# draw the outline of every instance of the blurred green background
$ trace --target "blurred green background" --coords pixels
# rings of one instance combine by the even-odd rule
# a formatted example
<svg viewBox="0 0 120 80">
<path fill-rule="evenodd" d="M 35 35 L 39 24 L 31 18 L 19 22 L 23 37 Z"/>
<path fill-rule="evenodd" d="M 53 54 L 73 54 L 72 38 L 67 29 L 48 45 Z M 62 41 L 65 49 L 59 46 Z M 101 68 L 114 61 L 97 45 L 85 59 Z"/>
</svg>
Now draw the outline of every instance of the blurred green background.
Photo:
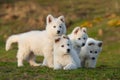
<svg viewBox="0 0 120 80">
<path fill-rule="evenodd" d="M 0 0 L 0 79 L 3 80 L 25 80 L 23 79 L 30 80 L 120 80 L 120 50 L 120 0 L 59 0 L 9 0 Z M 14 45 L 12 49 L 6 53 L 5 48 L 5 42 L 8 37 L 13 34 L 16 34 L 32 30 L 41 30 L 45 29 L 46 23 L 46 15 L 51 14 L 55 17 L 57 17 L 64 14 L 67 28 L 67 33 L 70 33 L 73 29 L 74 27 L 78 26 L 83 27 L 87 27 L 87 32 L 89 36 L 99 40 L 103 40 L 103 49 L 98 59 L 97 66 L 95 69 L 87 69 L 83 68 L 75 70 L 69 71 L 62 71 L 64 70 L 54 71 L 46 67 L 30 67 L 25 61 L 25 67 L 21 68 L 17 68 L 16 55 L 17 49 L 17 45 Z M 42 62 L 43 57 L 38 57 L 37 60 L 38 62 Z"/>
</svg>

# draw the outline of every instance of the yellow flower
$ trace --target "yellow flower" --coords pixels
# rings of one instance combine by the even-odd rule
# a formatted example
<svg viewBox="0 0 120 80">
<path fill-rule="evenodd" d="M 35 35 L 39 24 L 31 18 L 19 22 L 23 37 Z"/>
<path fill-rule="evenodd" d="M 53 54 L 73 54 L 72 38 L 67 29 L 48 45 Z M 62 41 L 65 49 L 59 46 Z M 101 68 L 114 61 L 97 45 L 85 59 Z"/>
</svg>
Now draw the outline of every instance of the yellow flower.
<svg viewBox="0 0 120 80">
<path fill-rule="evenodd" d="M 110 26 L 115 27 L 120 26 L 120 19 L 112 19 L 110 20 L 109 20 L 107 24 Z"/>
<path fill-rule="evenodd" d="M 91 22 L 87 21 L 85 22 L 84 22 L 79 26 L 84 27 L 93 27 L 93 24 Z"/>
<path fill-rule="evenodd" d="M 120 26 L 120 20 L 117 21 L 117 26 Z"/>
</svg>

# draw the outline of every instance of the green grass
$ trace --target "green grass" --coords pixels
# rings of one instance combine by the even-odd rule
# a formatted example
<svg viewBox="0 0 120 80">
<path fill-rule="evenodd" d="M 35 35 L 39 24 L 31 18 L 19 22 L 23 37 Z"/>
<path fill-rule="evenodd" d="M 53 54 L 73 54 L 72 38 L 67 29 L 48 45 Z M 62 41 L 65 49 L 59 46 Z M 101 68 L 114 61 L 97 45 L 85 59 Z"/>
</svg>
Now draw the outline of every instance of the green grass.
<svg viewBox="0 0 120 80">
<path fill-rule="evenodd" d="M 107 24 L 108 19 L 105 17 L 104 17 L 107 13 L 105 12 L 111 13 L 113 13 L 112 12 L 117 14 L 115 8 L 115 1 L 120 2 L 119 0 L 110 0 L 112 1 L 106 0 L 101 0 L 100 2 L 96 0 L 78 0 L 80 1 L 68 0 L 70 1 L 61 0 L 61 2 L 55 1 L 54 3 L 54 0 L 49 0 L 46 2 L 42 0 L 33 0 L 35 1 L 43 7 L 52 6 L 56 6 L 57 8 L 61 8 L 57 11 L 65 15 L 65 18 L 72 20 L 72 23 L 69 27 L 68 25 L 67 31 L 68 35 L 74 28 L 74 27 L 79 26 L 84 22 L 87 21 L 91 21 L 96 17 L 101 17 L 102 19 L 102 21 L 93 25 L 93 27 L 89 27 L 87 28 L 87 32 L 89 36 L 99 40 L 102 40 L 103 42 L 103 48 L 101 53 L 98 58 L 97 64 L 95 69 L 82 68 L 74 70 L 70 70 L 66 71 L 62 70 L 58 70 L 56 71 L 47 67 L 33 67 L 29 65 L 25 60 L 24 63 L 25 67 L 18 68 L 17 65 L 16 52 L 17 54 L 17 45 L 12 45 L 12 49 L 7 52 L 6 50 L 5 52 L 5 42 L 8 36 L 14 34 L 24 32 L 35 29 L 42 29 L 38 27 L 28 27 L 28 24 L 25 24 L 24 19 L 23 22 L 20 20 L 15 20 L 4 22 L 4 20 L 0 19 L 0 80 L 120 80 L 120 27 L 109 27 Z M 82 12 L 86 12 L 87 13 L 87 17 L 83 18 L 80 17 Z M 42 63 L 43 57 L 38 56 L 36 61 Z M 99 28 L 103 30 L 103 34 L 101 37 L 98 33 Z M 77 17 L 74 21 L 74 18 L 73 21 L 69 16 L 72 15 L 77 15 Z M 8 0 L 8 4 L 13 2 L 16 3 L 16 1 L 14 0 Z M 2 3 L 5 3 L 7 0 L 6 0 Z M 52 14 L 54 12 L 53 10 Z M 59 14 L 54 14 L 57 15 Z M 29 17 L 31 16 L 26 16 Z"/>
<path fill-rule="evenodd" d="M 14 80 L 14 79 L 21 80 L 25 79 L 30 80 L 42 80 L 40 79 L 47 80 L 74 80 L 72 79 L 77 80 L 108 80 L 106 79 L 115 80 L 119 80 L 120 78 L 120 71 L 119 73 L 120 69 L 120 68 L 113 68 L 104 66 L 96 68 L 97 69 L 87 69 L 83 68 L 75 70 L 65 71 L 61 70 L 55 71 L 46 67 L 31 67 L 27 65 L 25 67 L 21 67 L 21 68 L 16 67 L 16 62 L 1 62 L 0 65 L 1 66 L 0 69 L 1 69 L 0 74 L 1 72 L 0 79 L 3 80 L 9 79 Z"/>
</svg>

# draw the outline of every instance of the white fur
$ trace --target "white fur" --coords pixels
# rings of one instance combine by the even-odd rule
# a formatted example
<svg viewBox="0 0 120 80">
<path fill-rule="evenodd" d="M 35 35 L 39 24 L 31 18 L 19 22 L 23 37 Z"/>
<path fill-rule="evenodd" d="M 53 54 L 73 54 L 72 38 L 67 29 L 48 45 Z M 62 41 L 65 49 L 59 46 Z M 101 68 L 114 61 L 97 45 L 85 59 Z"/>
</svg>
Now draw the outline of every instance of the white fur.
<svg viewBox="0 0 120 80">
<path fill-rule="evenodd" d="M 82 29 L 79 27 L 75 27 L 72 32 L 72 33 L 68 35 L 70 39 L 72 42 L 74 48 L 77 52 L 78 56 L 79 54 L 82 46 L 83 47 L 84 46 L 86 42 L 88 37 L 86 28 L 83 27 Z"/>
<path fill-rule="evenodd" d="M 96 66 L 96 64 L 98 56 L 102 49 L 102 41 L 99 41 L 92 38 L 88 38 L 85 46 L 81 48 L 80 56 L 81 62 L 82 67 L 93 68 L 97 67 Z M 94 58 L 94 59 L 93 60 L 93 58 Z"/>
<path fill-rule="evenodd" d="M 51 15 L 48 15 L 47 17 L 47 21 L 46 30 L 40 31 L 32 31 L 16 35 L 13 35 L 8 38 L 6 42 L 6 50 L 8 51 L 10 48 L 12 43 L 13 43 L 17 42 L 18 44 L 17 61 L 18 59 L 18 67 L 23 66 L 23 60 L 27 60 L 30 64 L 30 65 L 34 66 L 38 66 L 41 64 L 37 64 L 35 61 L 35 56 L 44 56 L 44 60 L 43 64 L 48 66 L 49 67 L 53 67 L 53 57 L 52 53 L 53 47 L 54 38 L 57 36 L 59 36 L 66 33 L 66 28 L 64 20 L 64 18 L 65 17 L 61 16 L 57 18 L 55 18 Z"/>
<path fill-rule="evenodd" d="M 72 46 L 71 41 L 68 39 L 62 38 L 58 38 L 58 39 L 54 44 L 54 52 L 53 50 L 54 58 L 54 70 L 62 69 L 63 68 L 65 70 L 78 69 L 76 68 L 81 67 L 80 61 L 79 57 L 76 52 Z M 69 48 L 70 51 L 69 52 L 67 51 Z"/>
</svg>

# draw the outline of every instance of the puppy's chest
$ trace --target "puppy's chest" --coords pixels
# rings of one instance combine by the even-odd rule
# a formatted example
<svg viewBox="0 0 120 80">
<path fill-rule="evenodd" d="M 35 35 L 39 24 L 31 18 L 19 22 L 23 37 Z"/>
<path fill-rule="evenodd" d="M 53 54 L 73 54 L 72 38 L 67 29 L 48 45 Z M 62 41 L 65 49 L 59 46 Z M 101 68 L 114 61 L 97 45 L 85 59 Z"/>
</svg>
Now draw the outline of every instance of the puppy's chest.
<svg viewBox="0 0 120 80">
<path fill-rule="evenodd" d="M 80 53 L 81 47 L 78 46 L 74 47 L 74 48 L 78 55 Z"/>
<path fill-rule="evenodd" d="M 84 55 L 84 60 L 88 60 L 91 59 L 89 55 L 87 54 Z"/>
<path fill-rule="evenodd" d="M 62 62 L 64 64 L 68 63 L 70 60 L 71 59 L 71 55 L 67 54 L 66 54 L 59 56 L 59 57 L 58 61 Z"/>
</svg>

